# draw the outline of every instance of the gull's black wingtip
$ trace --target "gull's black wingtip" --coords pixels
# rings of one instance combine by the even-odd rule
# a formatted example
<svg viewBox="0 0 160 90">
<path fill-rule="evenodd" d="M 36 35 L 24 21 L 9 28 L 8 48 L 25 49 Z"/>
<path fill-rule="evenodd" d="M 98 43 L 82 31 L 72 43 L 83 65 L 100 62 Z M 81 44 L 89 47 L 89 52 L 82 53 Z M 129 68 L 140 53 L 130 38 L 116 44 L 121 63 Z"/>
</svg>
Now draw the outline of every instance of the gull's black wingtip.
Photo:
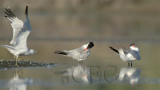
<svg viewBox="0 0 160 90">
<path fill-rule="evenodd" d="M 26 4 L 25 14 L 28 18 L 28 4 Z"/>
<path fill-rule="evenodd" d="M 8 16 L 8 18 L 12 18 L 16 17 L 14 13 L 9 9 L 11 8 L 5 8 L 4 12 L 5 14 L 6 19 Z"/>
</svg>

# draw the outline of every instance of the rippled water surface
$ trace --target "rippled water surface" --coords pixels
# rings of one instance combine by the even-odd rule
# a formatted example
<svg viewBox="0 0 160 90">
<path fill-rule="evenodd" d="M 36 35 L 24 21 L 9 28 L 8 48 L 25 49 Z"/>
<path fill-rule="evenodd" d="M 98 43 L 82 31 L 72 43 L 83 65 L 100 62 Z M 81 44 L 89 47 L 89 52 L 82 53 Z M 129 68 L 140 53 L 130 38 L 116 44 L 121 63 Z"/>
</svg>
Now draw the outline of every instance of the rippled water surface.
<svg viewBox="0 0 160 90">
<path fill-rule="evenodd" d="M 128 68 L 127 63 L 121 61 L 118 56 L 112 51 L 107 47 L 111 45 L 116 48 L 124 47 L 128 47 L 129 43 L 117 43 L 111 44 L 106 42 L 103 43 L 95 42 L 95 47 L 91 49 L 91 54 L 88 59 L 83 62 L 84 63 L 79 63 L 71 58 L 66 57 L 59 55 L 54 54 L 54 50 L 72 49 L 80 46 L 88 42 L 63 42 L 55 41 L 54 43 L 45 41 L 41 42 L 40 40 L 35 42 L 29 43 L 29 46 L 32 47 L 40 53 L 29 56 L 21 56 L 22 60 L 18 62 L 18 67 L 15 66 L 15 61 L 10 53 L 4 48 L 0 48 L 1 52 L 0 51 L 1 56 L 0 73 L 0 90 L 10 90 L 8 89 L 17 90 L 41 90 L 48 89 L 46 90 L 61 89 L 79 90 L 84 89 L 96 90 L 107 89 L 117 89 L 121 90 L 136 89 L 145 89 L 149 90 L 153 88 L 158 89 L 160 83 L 159 60 L 159 44 L 141 43 L 137 41 L 137 45 L 140 49 L 140 52 L 142 59 L 138 61 L 133 62 L 133 66 Z M 48 46 L 45 48 L 39 48 L 43 46 Z M 0 42 L 5 43 L 6 42 Z"/>
</svg>

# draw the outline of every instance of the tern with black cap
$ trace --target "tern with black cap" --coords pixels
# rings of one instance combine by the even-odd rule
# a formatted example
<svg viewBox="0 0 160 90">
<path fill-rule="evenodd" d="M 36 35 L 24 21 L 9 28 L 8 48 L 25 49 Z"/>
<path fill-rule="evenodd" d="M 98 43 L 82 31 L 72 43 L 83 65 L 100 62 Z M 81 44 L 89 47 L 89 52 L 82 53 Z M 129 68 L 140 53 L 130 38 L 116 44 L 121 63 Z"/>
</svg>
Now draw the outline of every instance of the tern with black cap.
<svg viewBox="0 0 160 90">
<path fill-rule="evenodd" d="M 90 54 L 90 50 L 94 45 L 94 43 L 92 42 L 90 42 L 86 44 L 81 46 L 81 47 L 78 48 L 73 50 L 69 50 L 57 51 L 54 53 L 59 54 L 66 56 L 71 57 L 72 57 L 72 58 L 77 60 L 80 61 L 87 59 L 87 58 Z"/>
</svg>

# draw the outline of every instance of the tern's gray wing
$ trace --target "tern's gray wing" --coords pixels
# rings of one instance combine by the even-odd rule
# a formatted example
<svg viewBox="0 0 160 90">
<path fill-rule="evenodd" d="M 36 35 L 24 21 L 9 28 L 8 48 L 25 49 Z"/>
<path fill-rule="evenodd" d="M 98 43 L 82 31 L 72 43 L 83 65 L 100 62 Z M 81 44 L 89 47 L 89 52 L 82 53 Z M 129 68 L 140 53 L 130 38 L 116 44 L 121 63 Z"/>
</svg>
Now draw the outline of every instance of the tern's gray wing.
<svg viewBox="0 0 160 90">
<path fill-rule="evenodd" d="M 68 56 L 74 57 L 72 56 L 79 57 L 82 52 L 82 49 L 80 48 L 76 48 L 78 49 L 68 50 L 70 51 L 63 50 L 68 53 Z"/>
<path fill-rule="evenodd" d="M 79 48 L 73 50 L 80 53 L 83 53 L 84 50 L 83 47 L 79 47 Z"/>
<path fill-rule="evenodd" d="M 124 49 L 123 50 L 124 54 L 126 55 L 130 52 L 128 50 Z"/>
<path fill-rule="evenodd" d="M 133 56 L 138 60 L 142 59 L 141 58 L 138 51 L 133 50 L 129 50 L 129 51 L 131 54 Z"/>
<path fill-rule="evenodd" d="M 83 55 L 83 50 L 81 46 L 80 48 L 77 48 L 72 50 L 66 51 L 68 52 L 68 56 L 74 57 L 77 58 L 75 57 L 80 57 L 81 55 L 82 53 Z"/>
<path fill-rule="evenodd" d="M 15 48 L 27 48 L 27 39 L 31 31 L 31 28 L 30 23 L 28 17 L 28 4 L 26 7 L 26 21 L 24 22 L 19 19 L 14 15 L 10 9 L 6 9 L 5 14 L 7 15 L 5 17 L 9 19 L 11 21 L 11 25 L 13 29 L 13 37 L 11 42 L 9 43 L 15 46 Z"/>
</svg>

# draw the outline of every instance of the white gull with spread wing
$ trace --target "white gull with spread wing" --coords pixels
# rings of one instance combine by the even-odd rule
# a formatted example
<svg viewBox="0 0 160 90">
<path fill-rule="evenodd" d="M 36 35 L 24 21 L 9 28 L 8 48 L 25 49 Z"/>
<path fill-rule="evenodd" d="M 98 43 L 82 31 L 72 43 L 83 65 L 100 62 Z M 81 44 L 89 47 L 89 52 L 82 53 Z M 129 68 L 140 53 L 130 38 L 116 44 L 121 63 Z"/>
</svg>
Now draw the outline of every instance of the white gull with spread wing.
<svg viewBox="0 0 160 90">
<path fill-rule="evenodd" d="M 26 17 L 26 21 L 24 22 L 16 17 L 16 15 L 8 8 L 6 8 L 4 12 L 5 12 L 5 16 L 10 22 L 11 20 L 11 25 L 13 29 L 13 35 L 12 39 L 10 43 L 12 45 L 0 45 L 3 47 L 9 50 L 11 54 L 12 53 L 16 59 L 16 66 L 17 64 L 17 60 L 20 54 L 21 55 L 30 55 L 35 53 L 37 52 L 32 49 L 29 49 L 27 46 L 27 39 L 31 31 L 31 27 L 30 22 L 28 16 L 28 3 L 26 6 L 25 13 Z"/>
</svg>

